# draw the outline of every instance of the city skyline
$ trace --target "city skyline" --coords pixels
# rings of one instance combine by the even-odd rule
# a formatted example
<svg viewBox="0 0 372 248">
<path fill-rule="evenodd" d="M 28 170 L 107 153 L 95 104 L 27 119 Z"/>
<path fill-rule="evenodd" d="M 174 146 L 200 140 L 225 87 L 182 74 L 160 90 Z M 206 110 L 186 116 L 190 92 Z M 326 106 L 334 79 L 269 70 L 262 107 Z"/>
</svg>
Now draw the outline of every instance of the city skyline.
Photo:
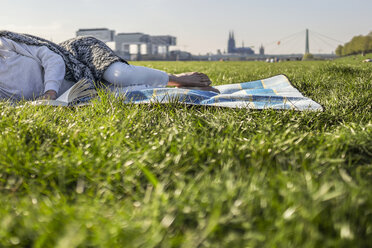
<svg viewBox="0 0 372 248">
<path fill-rule="evenodd" d="M 81 28 L 105 28 L 114 29 L 117 33 L 126 32 L 141 32 L 153 35 L 171 35 L 177 37 L 177 46 L 172 48 L 189 51 L 195 54 L 215 53 L 218 49 L 222 51 L 227 50 L 227 44 L 230 30 L 234 30 L 237 46 L 241 46 L 244 41 L 244 46 L 251 47 L 258 53 L 258 49 L 261 44 L 265 46 L 265 52 L 271 54 L 304 52 L 305 46 L 305 29 L 308 28 L 316 34 L 325 35 L 334 39 L 323 43 L 321 38 L 310 37 L 310 52 L 315 53 L 328 53 L 334 50 L 338 43 L 349 41 L 355 35 L 365 35 L 372 31 L 372 17 L 369 13 L 372 9 L 372 1 L 362 0 L 349 1 L 343 0 L 337 1 L 333 0 L 305 2 L 286 0 L 281 1 L 265 0 L 260 2 L 239 0 L 226 1 L 222 0 L 204 0 L 200 1 L 192 0 L 186 2 L 177 0 L 144 0 L 135 2 L 114 0 L 109 1 L 91 0 L 76 0 L 56 1 L 36 0 L 32 1 L 18 0 L 2 0 L 2 14 L 0 18 L 0 29 L 29 33 L 59 42 L 75 36 L 76 31 Z M 284 38 L 292 35 L 292 41 L 287 43 Z"/>
</svg>

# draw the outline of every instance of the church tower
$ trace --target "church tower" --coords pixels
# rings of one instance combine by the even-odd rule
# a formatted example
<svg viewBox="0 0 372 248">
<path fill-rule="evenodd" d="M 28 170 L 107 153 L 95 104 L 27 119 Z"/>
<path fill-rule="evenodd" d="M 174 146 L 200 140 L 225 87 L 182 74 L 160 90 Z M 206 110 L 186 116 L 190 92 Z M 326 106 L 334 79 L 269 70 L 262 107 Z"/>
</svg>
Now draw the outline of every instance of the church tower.
<svg viewBox="0 0 372 248">
<path fill-rule="evenodd" d="M 234 33 L 232 30 L 230 33 L 229 31 L 228 47 L 227 51 L 229 52 L 227 53 L 235 53 L 236 46 L 235 41 Z"/>
<path fill-rule="evenodd" d="M 259 49 L 259 53 L 260 55 L 264 55 L 265 54 L 265 50 L 262 44 L 261 45 Z"/>
</svg>

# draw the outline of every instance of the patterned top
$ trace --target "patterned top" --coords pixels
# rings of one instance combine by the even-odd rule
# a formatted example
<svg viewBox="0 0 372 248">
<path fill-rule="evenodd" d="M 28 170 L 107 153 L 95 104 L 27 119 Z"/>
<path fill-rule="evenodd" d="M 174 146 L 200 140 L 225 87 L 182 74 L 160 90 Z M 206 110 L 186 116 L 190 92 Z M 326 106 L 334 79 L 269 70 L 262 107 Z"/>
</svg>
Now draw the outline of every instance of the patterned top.
<svg viewBox="0 0 372 248">
<path fill-rule="evenodd" d="M 20 43 L 24 43 L 28 45 L 41 46 L 45 46 L 62 57 L 66 66 L 66 72 L 65 79 L 67 80 L 76 82 L 82 79 L 85 79 L 94 82 L 102 81 L 104 71 L 114 62 L 122 62 L 128 64 L 127 62 L 119 57 L 103 42 L 93 37 L 85 37 L 85 36 L 74 38 L 58 44 L 52 42 L 39 37 L 26 34 L 21 34 L 8 31 L 0 31 L 0 36 L 14 41 Z"/>
</svg>

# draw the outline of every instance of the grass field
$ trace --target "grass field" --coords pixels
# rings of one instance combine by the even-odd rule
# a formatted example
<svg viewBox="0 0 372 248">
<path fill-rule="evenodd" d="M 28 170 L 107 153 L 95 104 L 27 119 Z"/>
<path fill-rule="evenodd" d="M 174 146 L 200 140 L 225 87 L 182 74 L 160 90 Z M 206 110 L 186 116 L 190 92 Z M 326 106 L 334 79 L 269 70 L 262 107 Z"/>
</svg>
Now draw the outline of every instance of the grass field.
<svg viewBox="0 0 372 248">
<path fill-rule="evenodd" d="M 4 102 L 0 104 L 0 247 L 16 246 L 23 247 L 371 247 L 372 238 L 372 63 L 361 63 L 361 57 L 351 57 L 332 61 L 267 63 L 259 62 L 148 62 L 134 63 L 176 73 L 188 71 L 206 72 L 216 84 L 227 84 L 254 80 L 284 73 L 301 92 L 324 106 L 325 112 L 261 111 L 198 107 L 187 107 L 180 104 L 166 105 L 124 105 L 106 94 L 92 106 L 74 109 L 47 107 L 16 108 Z"/>
</svg>

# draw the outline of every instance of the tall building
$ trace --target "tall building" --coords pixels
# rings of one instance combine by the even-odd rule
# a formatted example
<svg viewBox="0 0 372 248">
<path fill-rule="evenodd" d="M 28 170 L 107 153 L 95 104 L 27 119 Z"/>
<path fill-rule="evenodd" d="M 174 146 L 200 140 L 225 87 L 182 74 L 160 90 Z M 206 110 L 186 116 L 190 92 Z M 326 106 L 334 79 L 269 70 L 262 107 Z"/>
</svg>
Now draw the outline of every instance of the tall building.
<svg viewBox="0 0 372 248">
<path fill-rule="evenodd" d="M 76 36 L 92 36 L 104 42 L 109 42 L 114 41 L 115 33 L 115 31 L 114 30 L 110 30 L 106 28 L 94 28 L 92 29 L 80 29 L 76 32 Z"/>
<path fill-rule="evenodd" d="M 122 56 L 123 58 L 138 59 L 144 55 L 161 55 L 160 49 L 165 50 L 161 53 L 167 58 L 170 54 L 169 47 L 176 45 L 176 37 L 168 35 L 162 35 L 152 36 L 147 34 L 141 33 L 118 33 L 115 38 L 115 49 L 119 56 Z M 137 46 L 137 54 L 132 54 L 130 47 L 134 45 Z"/>
<path fill-rule="evenodd" d="M 264 55 L 265 54 L 265 50 L 262 44 L 261 45 L 259 49 L 259 53 L 260 55 Z"/>
<path fill-rule="evenodd" d="M 228 47 L 228 53 L 234 53 L 236 48 L 235 40 L 234 35 L 234 33 L 233 32 L 229 32 Z"/>
<path fill-rule="evenodd" d="M 251 48 L 242 46 L 243 47 L 236 47 L 235 36 L 233 31 L 229 32 L 228 46 L 228 50 L 227 48 L 229 54 L 239 54 L 243 55 L 254 54 L 254 52 Z"/>
<path fill-rule="evenodd" d="M 155 36 L 137 32 L 138 33 L 122 33 L 116 34 L 116 32 L 107 28 L 93 28 L 91 29 L 80 29 L 76 32 L 76 36 L 92 36 L 106 43 L 111 49 L 115 50 L 116 54 L 125 59 L 134 59 L 138 60 L 143 57 L 148 59 L 152 59 L 156 58 L 160 59 L 164 59 L 172 57 L 169 50 L 171 46 L 175 46 L 177 42 L 176 37 L 168 35 L 155 35 Z M 185 54 L 178 51 L 178 53 L 172 53 L 177 55 L 179 59 L 183 59 L 185 56 Z"/>
</svg>

